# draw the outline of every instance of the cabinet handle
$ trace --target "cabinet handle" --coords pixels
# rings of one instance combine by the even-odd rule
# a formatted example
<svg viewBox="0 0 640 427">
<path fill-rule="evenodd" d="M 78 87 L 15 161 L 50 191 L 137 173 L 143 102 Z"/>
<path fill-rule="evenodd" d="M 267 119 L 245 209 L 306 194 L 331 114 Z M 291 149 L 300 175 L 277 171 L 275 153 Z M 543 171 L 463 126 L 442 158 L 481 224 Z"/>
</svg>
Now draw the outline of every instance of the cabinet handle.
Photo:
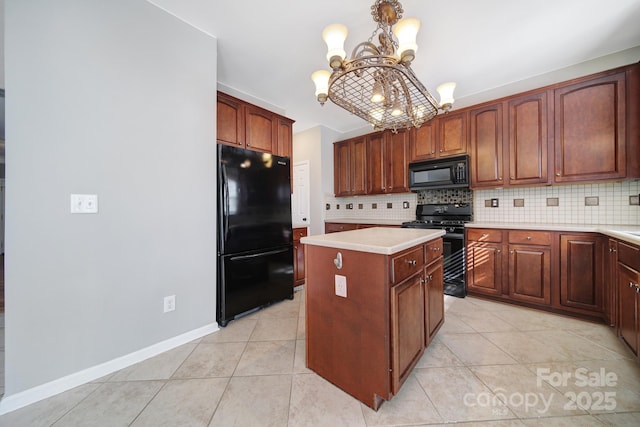
<svg viewBox="0 0 640 427">
<path fill-rule="evenodd" d="M 431 154 L 435 154 L 435 151 L 431 151 L 430 155 Z"/>
<path fill-rule="evenodd" d="M 498 249 L 497 252 L 498 254 L 501 253 L 501 249 Z"/>
<path fill-rule="evenodd" d="M 433 280 L 433 275 L 431 274 L 430 273 L 429 278 L 430 281 Z"/>
<path fill-rule="evenodd" d="M 245 144 L 249 147 L 252 145 L 249 143 Z"/>
<path fill-rule="evenodd" d="M 629 286 L 630 288 L 634 287 L 634 286 L 633 282 L 629 282 Z"/>
<path fill-rule="evenodd" d="M 443 151 L 443 149 L 438 150 L 442 153 Z"/>
<path fill-rule="evenodd" d="M 556 176 L 560 177 L 562 175 L 560 174 L 562 173 L 558 172 L 557 171 Z"/>
<path fill-rule="evenodd" d="M 531 236 L 527 236 L 527 240 L 531 241 L 529 240 L 531 240 Z"/>
<path fill-rule="evenodd" d="M 417 264 L 416 260 L 407 260 L 406 262 L 413 266 L 415 266 Z"/>
<path fill-rule="evenodd" d="M 636 290 L 636 293 L 640 294 L 640 287 L 636 287 L 635 292 Z"/>
<path fill-rule="evenodd" d="M 509 251 L 510 254 L 514 254 L 514 251 L 512 250 Z"/>
<path fill-rule="evenodd" d="M 513 176 L 510 177 L 511 180 L 515 180 L 515 177 Z"/>
<path fill-rule="evenodd" d="M 502 177 L 499 177 L 498 180 L 501 181 L 503 180 Z"/>
</svg>

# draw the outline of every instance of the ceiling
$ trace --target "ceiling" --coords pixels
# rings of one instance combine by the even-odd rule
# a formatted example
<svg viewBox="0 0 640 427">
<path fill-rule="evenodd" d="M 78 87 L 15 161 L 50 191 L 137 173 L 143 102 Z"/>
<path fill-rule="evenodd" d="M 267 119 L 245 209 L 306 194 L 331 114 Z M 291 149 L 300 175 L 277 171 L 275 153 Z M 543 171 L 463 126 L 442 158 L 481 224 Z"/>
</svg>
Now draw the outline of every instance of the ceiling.
<svg viewBox="0 0 640 427">
<path fill-rule="evenodd" d="M 457 81 L 455 108 L 465 104 L 465 99 L 486 101 L 493 98 L 482 99 L 482 93 L 506 85 L 634 47 L 640 46 L 640 0 L 400 0 L 406 17 L 417 16 L 423 24 L 417 39 L 419 48 L 412 68 L 424 85 L 437 97 L 436 86 L 447 81 Z M 311 73 L 319 69 L 329 69 L 325 58 L 326 48 L 320 34 L 326 25 L 337 22 L 344 24 L 350 29 L 345 48 L 348 56 L 355 45 L 370 38 L 376 25 L 371 18 L 370 9 L 375 0 L 333 0 L 311 1 L 289 0 L 148 0 L 154 4 L 216 38 L 218 42 L 218 83 L 268 104 L 296 121 L 293 132 L 299 132 L 321 124 L 344 134 L 367 126 L 364 121 L 328 101 L 322 108 L 315 99 Z"/>
</svg>

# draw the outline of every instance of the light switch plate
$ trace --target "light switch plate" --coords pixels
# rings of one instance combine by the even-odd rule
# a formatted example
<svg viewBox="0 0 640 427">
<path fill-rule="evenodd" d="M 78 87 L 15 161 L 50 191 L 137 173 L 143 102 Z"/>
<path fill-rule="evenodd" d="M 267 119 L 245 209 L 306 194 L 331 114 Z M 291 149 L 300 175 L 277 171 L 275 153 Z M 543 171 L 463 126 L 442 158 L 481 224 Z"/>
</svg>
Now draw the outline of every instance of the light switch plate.
<svg viewBox="0 0 640 427">
<path fill-rule="evenodd" d="M 347 283 L 346 276 L 339 275 L 335 275 L 335 294 L 338 296 L 346 298 L 347 296 Z"/>
</svg>

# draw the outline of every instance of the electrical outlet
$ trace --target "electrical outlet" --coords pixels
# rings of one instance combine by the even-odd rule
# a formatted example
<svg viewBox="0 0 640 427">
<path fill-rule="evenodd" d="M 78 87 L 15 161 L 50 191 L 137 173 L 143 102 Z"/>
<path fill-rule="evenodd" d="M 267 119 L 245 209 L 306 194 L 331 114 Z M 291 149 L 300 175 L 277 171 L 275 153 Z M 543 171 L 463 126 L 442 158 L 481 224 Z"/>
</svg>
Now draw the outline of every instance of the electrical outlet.
<svg viewBox="0 0 640 427">
<path fill-rule="evenodd" d="M 409 203 L 408 201 L 404 201 L 403 204 L 403 209 L 409 209 Z"/>
<path fill-rule="evenodd" d="M 328 210 L 330 210 L 330 204 L 328 203 L 325 204 L 325 209 Z"/>
<path fill-rule="evenodd" d="M 353 203 L 349 203 L 346 205 L 346 209 L 351 210 L 353 209 Z"/>
<path fill-rule="evenodd" d="M 75 214 L 81 214 L 98 213 L 98 196 L 94 194 L 70 194 L 70 213 Z"/>
<path fill-rule="evenodd" d="M 335 275 L 335 294 L 338 296 L 346 298 L 347 296 L 347 283 L 346 276 L 339 275 Z"/>
<path fill-rule="evenodd" d="M 491 206 L 492 208 L 496 208 L 499 207 L 499 199 L 497 198 L 492 198 L 491 201 Z"/>
<path fill-rule="evenodd" d="M 175 295 L 170 295 L 172 296 L 168 296 L 164 297 L 164 313 L 170 312 L 175 310 Z"/>
</svg>

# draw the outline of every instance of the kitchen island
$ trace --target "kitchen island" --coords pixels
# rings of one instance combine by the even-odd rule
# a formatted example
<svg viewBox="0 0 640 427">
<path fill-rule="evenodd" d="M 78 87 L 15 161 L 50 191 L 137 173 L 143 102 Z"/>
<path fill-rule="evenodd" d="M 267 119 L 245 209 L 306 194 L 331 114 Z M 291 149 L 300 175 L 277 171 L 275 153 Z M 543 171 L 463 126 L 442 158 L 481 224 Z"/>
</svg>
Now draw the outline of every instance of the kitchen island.
<svg viewBox="0 0 640 427">
<path fill-rule="evenodd" d="M 328 234 L 304 237 L 301 242 L 306 245 L 306 353 L 307 367 L 376 411 L 385 399 L 389 400 L 397 393 L 428 345 L 444 322 L 442 240 L 443 230 L 431 230 L 376 227 Z"/>
</svg>

